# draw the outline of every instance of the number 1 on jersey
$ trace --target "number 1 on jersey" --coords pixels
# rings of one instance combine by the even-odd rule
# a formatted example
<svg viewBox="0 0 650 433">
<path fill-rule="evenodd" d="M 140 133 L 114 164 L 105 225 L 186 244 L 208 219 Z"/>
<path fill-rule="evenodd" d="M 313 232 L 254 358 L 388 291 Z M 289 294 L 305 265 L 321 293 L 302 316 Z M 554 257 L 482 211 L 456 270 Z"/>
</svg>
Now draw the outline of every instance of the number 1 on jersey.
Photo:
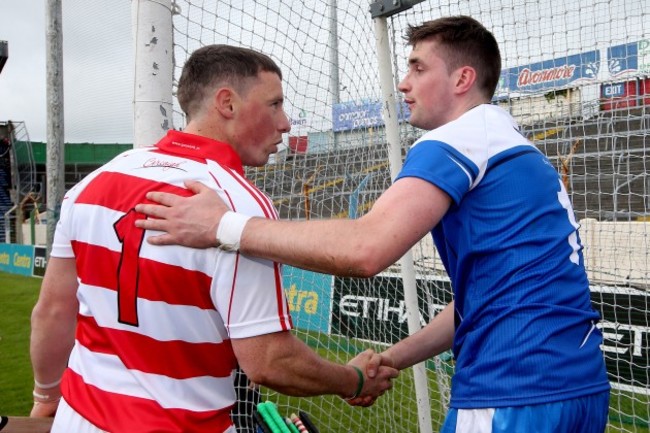
<svg viewBox="0 0 650 433">
<path fill-rule="evenodd" d="M 134 209 L 130 209 L 128 212 L 115 222 L 114 229 L 119 241 L 122 246 L 117 272 L 118 322 L 134 326 L 138 326 L 137 300 L 139 276 L 139 257 L 140 249 L 144 239 L 144 230 L 135 227 L 134 222 L 138 219 L 142 219 L 144 215 L 137 213 Z"/>
</svg>

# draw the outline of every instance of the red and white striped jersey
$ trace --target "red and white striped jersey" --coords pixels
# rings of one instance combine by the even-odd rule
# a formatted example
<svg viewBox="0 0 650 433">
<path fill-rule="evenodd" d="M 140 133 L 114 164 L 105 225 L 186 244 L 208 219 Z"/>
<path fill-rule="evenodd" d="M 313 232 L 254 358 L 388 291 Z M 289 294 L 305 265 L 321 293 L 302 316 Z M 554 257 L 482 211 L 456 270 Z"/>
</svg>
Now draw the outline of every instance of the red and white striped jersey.
<svg viewBox="0 0 650 433">
<path fill-rule="evenodd" d="M 243 338 L 291 329 L 292 324 L 281 281 L 280 264 L 214 248 L 203 250 L 174 246 L 154 246 L 146 243 L 146 238 L 160 233 L 135 228 L 134 221 L 145 216 L 134 211 L 135 204 L 146 202 L 145 192 L 157 190 L 191 195 L 183 186 L 184 180 L 198 180 L 214 189 L 233 210 L 249 215 L 277 219 L 277 214 L 269 198 L 250 183 L 244 176 L 240 159 L 229 145 L 206 138 L 171 130 L 155 147 L 127 151 L 91 174 L 67 193 L 64 199 L 52 249 L 52 257 L 75 258 L 79 284 L 77 295 L 80 305 L 75 343 L 62 384 L 63 397 L 76 411 L 103 430 L 138 432 L 224 431 L 232 425 L 228 414 L 235 400 L 233 377 L 236 361 L 229 338 Z"/>
</svg>

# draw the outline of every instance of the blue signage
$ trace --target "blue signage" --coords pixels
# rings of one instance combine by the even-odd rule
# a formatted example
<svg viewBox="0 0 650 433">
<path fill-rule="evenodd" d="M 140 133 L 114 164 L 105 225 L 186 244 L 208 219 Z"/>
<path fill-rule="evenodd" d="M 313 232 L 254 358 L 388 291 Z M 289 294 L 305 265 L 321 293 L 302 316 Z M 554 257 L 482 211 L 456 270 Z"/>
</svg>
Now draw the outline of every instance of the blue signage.
<svg viewBox="0 0 650 433">
<path fill-rule="evenodd" d="M 30 245 L 4 244 L 0 244 L 0 271 L 27 276 L 33 276 L 34 247 Z"/>
<path fill-rule="evenodd" d="M 329 333 L 333 276 L 321 274 L 283 265 L 283 282 L 285 293 L 291 314 L 294 327 L 298 329 L 318 331 Z"/>
<path fill-rule="evenodd" d="M 640 41 L 609 47 L 607 51 L 608 66 L 610 74 L 615 77 L 627 73 L 646 73 L 650 72 L 650 40 L 640 40 Z"/>
<path fill-rule="evenodd" d="M 620 83 L 616 83 L 604 85 L 601 86 L 601 98 L 610 98 L 621 97 L 626 95 L 626 83 L 622 82 Z"/>
<path fill-rule="evenodd" d="M 335 132 L 347 131 L 356 129 L 383 126 L 385 123 L 382 114 L 382 103 L 378 101 L 372 102 L 350 102 L 334 104 L 332 108 L 333 130 Z M 398 118 L 399 122 L 407 121 L 410 116 L 409 110 L 405 103 L 401 103 L 397 108 Z"/>
<path fill-rule="evenodd" d="M 632 72 L 638 70 L 638 42 L 634 42 L 610 47 L 607 50 L 608 67 L 611 75 L 616 76 L 628 72 Z"/>
<path fill-rule="evenodd" d="M 568 85 L 586 81 L 596 81 L 600 65 L 600 54 L 599 50 L 595 50 L 570 56 L 547 60 L 527 65 L 515 67 L 502 71 L 498 87 L 498 93 L 507 92 L 535 92 L 564 87 Z"/>
</svg>

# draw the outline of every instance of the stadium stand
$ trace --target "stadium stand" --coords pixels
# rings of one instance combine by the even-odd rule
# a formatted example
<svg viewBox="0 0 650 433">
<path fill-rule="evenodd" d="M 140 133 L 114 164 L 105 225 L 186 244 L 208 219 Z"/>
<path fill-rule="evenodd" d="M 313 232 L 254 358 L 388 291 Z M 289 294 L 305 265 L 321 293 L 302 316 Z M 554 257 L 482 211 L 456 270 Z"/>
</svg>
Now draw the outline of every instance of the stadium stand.
<svg viewBox="0 0 650 433">
<path fill-rule="evenodd" d="M 522 127 L 523 134 L 545 153 L 561 173 L 573 202 L 577 219 L 592 218 L 602 221 L 613 220 L 625 221 L 644 220 L 649 217 L 650 184 L 647 150 L 650 146 L 650 107 L 643 106 L 621 110 L 603 111 L 590 118 L 562 118 Z M 365 144 L 361 141 L 357 146 L 326 153 L 294 153 L 280 161 L 260 168 L 248 168 L 248 174 L 255 184 L 262 186 L 272 198 L 282 218 L 293 219 L 306 219 L 334 215 L 341 217 L 360 215 L 371 206 L 375 199 L 391 182 L 386 144 Z M 0 122 L 0 139 L 7 137 L 14 146 L 19 172 L 18 180 L 22 198 L 30 193 L 45 198 L 46 174 L 46 143 L 12 139 L 7 122 Z M 118 154 L 131 148 L 131 144 L 117 144 L 67 143 L 65 154 L 65 188 L 69 188 L 95 169 Z M 10 194 L 12 187 L 9 152 L 0 148 L 0 178 L 0 212 L 4 215 L 13 205 Z M 403 156 L 413 140 L 405 139 Z M 0 225 L 0 236 L 4 239 L 4 220 Z M 349 191 L 357 191 L 353 198 Z"/>
<path fill-rule="evenodd" d="M 648 158 L 646 149 L 650 147 L 650 106 L 616 111 L 604 111 L 591 118 L 566 118 L 535 125 L 523 125 L 522 131 L 551 161 L 562 175 L 572 198 L 577 219 L 592 218 L 599 220 L 630 220 L 645 219 L 648 215 Z M 371 176 L 358 199 L 360 211 L 368 208 L 374 198 L 390 184 L 390 176 L 386 144 L 352 147 L 333 152 L 325 159 L 322 154 L 294 154 L 290 160 L 256 169 L 249 169 L 249 175 L 257 185 L 265 185 L 265 191 L 273 198 L 282 218 L 303 219 L 329 215 L 348 216 L 350 197 L 349 191 L 354 191 L 366 176 Z"/>
<path fill-rule="evenodd" d="M 6 225 L 4 216 L 9 212 L 13 205 L 10 193 L 12 188 L 11 169 L 11 155 L 12 137 L 10 124 L 6 123 L 0 123 L 0 217 L 2 217 L 2 221 L 0 221 L 0 242 L 5 242 L 7 230 L 5 228 Z"/>
</svg>

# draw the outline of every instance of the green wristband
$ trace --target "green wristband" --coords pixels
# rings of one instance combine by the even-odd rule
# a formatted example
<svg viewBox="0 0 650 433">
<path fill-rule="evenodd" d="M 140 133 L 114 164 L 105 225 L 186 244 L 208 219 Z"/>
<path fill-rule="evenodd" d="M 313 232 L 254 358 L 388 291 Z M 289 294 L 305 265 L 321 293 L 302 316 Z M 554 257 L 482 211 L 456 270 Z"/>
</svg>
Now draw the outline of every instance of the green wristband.
<svg viewBox="0 0 650 433">
<path fill-rule="evenodd" d="M 361 394 L 364 384 L 365 381 L 363 373 L 360 368 L 356 367 L 357 366 L 352 366 L 355 370 L 357 373 L 359 379 L 357 388 L 353 396 L 346 399 L 347 400 L 351 400 L 357 398 Z"/>
</svg>

